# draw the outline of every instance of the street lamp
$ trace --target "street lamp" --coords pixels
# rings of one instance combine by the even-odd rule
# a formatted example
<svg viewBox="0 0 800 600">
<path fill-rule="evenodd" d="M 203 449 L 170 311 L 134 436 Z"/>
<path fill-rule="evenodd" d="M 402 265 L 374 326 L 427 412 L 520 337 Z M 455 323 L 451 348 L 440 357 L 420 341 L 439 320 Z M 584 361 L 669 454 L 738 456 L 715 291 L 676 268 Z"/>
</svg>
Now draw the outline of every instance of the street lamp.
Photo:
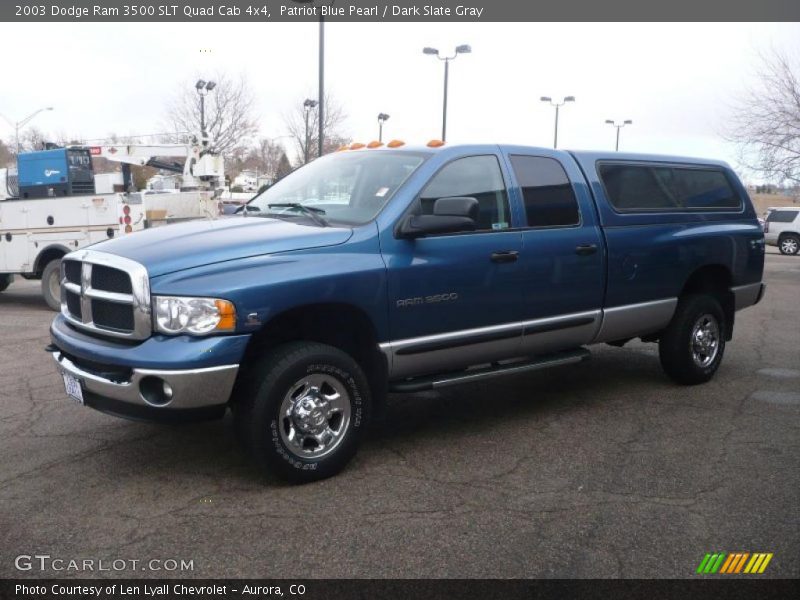
<svg viewBox="0 0 800 600">
<path fill-rule="evenodd" d="M 619 151 L 619 147 L 620 131 L 625 125 L 632 125 L 632 120 L 624 120 L 621 124 L 617 124 L 614 120 L 606 120 L 605 123 L 614 126 L 616 129 L 616 142 L 615 151 Z"/>
<path fill-rule="evenodd" d="M 390 115 L 383 113 L 379 113 L 377 119 L 378 117 L 379 129 L 379 136 L 378 141 L 382 143 L 382 138 L 383 126 L 386 121 L 390 118 Z"/>
<path fill-rule="evenodd" d="M 554 144 L 554 148 L 557 148 L 558 136 L 558 131 L 559 111 L 560 107 L 565 105 L 568 102 L 575 102 L 575 96 L 565 96 L 561 102 L 554 102 L 551 97 L 544 96 L 539 99 L 543 102 L 547 102 L 555 107 L 555 121 Z"/>
<path fill-rule="evenodd" d="M 304 164 L 309 162 L 310 131 L 309 130 L 309 119 L 310 113 L 314 108 L 318 106 L 318 101 L 310 99 L 305 99 L 303 104 L 305 120 L 305 137 L 304 160 Z"/>
<path fill-rule="evenodd" d="M 200 79 L 195 83 L 195 88 L 200 97 L 200 110 L 201 132 L 203 142 L 207 142 L 207 135 L 205 121 L 205 96 L 216 87 L 216 83 L 212 81 L 207 81 Z"/>
<path fill-rule="evenodd" d="M 54 110 L 53 107 L 44 107 L 35 111 L 20 121 L 13 122 L 6 117 L 0 114 L 15 130 L 15 142 L 17 156 L 19 155 L 21 147 L 20 140 L 20 130 L 37 116 L 41 112 Z"/>
<path fill-rule="evenodd" d="M 324 152 L 324 121 L 325 99 L 325 77 L 324 73 L 325 59 L 325 37 L 324 18 L 320 11 L 318 51 L 318 147 L 318 157 L 322 157 Z"/>
<path fill-rule="evenodd" d="M 423 48 L 423 54 L 436 56 L 440 60 L 444 61 L 445 66 L 444 73 L 443 113 L 442 120 L 442 133 L 441 142 L 446 141 L 446 129 L 447 115 L 448 93 L 449 62 L 455 59 L 460 54 L 466 54 L 471 53 L 471 46 L 465 44 L 456 47 L 453 55 L 445 57 L 441 56 L 438 49 L 427 47 Z"/>
<path fill-rule="evenodd" d="M 323 156 L 324 146 L 324 122 L 325 100 L 325 90 L 324 86 L 325 80 L 324 72 L 325 58 L 325 38 L 324 17 L 321 10 L 319 19 L 318 64 L 318 107 L 317 111 L 318 121 L 318 157 Z M 291 0 L 298 4 L 312 4 L 315 0 Z"/>
</svg>

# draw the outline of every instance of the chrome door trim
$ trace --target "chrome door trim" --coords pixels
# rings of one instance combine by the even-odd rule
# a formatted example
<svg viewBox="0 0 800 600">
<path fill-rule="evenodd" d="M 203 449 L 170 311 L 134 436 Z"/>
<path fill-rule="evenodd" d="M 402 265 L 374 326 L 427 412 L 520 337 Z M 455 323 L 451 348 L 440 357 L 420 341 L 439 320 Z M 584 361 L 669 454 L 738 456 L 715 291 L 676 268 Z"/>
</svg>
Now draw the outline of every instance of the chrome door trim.
<svg viewBox="0 0 800 600">
<path fill-rule="evenodd" d="M 523 322 L 523 336 L 535 335 L 544 333 L 548 333 L 564 329 L 580 327 L 596 323 L 600 314 L 601 310 L 595 310 L 579 313 L 575 313 Z"/>
<path fill-rule="evenodd" d="M 385 342 L 379 344 L 380 351 L 387 357 L 390 379 L 413 377 L 461 369 L 494 361 L 568 349 L 584 345 L 637 337 L 661 330 L 669 324 L 677 306 L 678 298 L 667 298 L 607 308 L 536 319 Z M 751 286 L 746 286 L 746 295 L 752 294 Z"/>
<path fill-rule="evenodd" d="M 548 339 L 547 347 L 562 345 L 573 347 L 590 342 L 597 330 L 601 315 L 601 309 L 583 312 L 456 331 L 391 341 L 379 344 L 379 348 L 387 358 L 391 378 L 417 376 L 468 367 L 493 361 L 522 356 L 533 353 L 522 349 L 525 336 L 534 341 L 543 335 Z"/>
</svg>

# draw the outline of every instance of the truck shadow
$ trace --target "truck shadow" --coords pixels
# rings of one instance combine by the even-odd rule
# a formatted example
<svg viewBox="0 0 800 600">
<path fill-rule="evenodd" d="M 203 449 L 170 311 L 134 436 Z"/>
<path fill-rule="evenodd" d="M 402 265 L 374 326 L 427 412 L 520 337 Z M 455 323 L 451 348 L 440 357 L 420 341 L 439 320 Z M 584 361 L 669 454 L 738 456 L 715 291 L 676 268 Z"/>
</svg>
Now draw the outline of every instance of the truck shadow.
<svg viewBox="0 0 800 600">
<path fill-rule="evenodd" d="M 588 362 L 580 365 L 558 367 L 533 373 L 504 377 L 422 393 L 390 396 L 385 419 L 374 427 L 369 437 L 369 442 L 416 438 L 446 434 L 454 436 L 474 434 L 476 428 L 485 431 L 495 425 L 509 421 L 557 418 L 559 413 L 581 410 L 608 410 L 609 402 L 618 402 L 623 396 L 630 397 L 632 390 L 645 390 L 672 386 L 660 370 L 657 354 L 638 350 L 603 349 Z"/>
<path fill-rule="evenodd" d="M 593 360 L 578 366 L 570 366 L 447 388 L 441 391 L 389 396 L 385 418 L 370 429 L 358 456 L 362 458 L 388 444 L 426 443 L 445 437 L 456 447 L 469 448 L 470 437 L 478 434 L 491 436 L 493 430 L 511 422 L 548 422 L 577 411 L 600 411 L 619 410 L 634 402 L 641 402 L 646 391 L 673 386 L 660 371 L 657 356 L 644 346 L 635 350 L 602 349 Z M 291 486 L 259 470 L 236 438 L 232 417 L 229 412 L 222 421 L 176 426 L 129 424 L 139 430 L 130 434 L 138 441 L 118 447 L 105 448 L 103 461 L 124 471 L 131 467 L 132 456 L 146 466 L 150 477 L 191 475 L 209 480 L 223 478 L 243 490 L 258 488 L 282 488 Z M 362 476 L 358 459 L 345 471 L 351 475 Z"/>
</svg>

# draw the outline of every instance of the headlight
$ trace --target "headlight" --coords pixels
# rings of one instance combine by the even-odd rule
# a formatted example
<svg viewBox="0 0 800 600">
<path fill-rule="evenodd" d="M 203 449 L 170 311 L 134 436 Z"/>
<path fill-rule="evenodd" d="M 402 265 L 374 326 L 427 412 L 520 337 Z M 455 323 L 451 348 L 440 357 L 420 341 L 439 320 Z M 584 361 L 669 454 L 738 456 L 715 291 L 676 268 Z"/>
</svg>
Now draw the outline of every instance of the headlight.
<svg viewBox="0 0 800 600">
<path fill-rule="evenodd" d="M 155 327 L 157 331 L 167 334 L 184 334 L 201 335 L 211 333 L 235 331 L 236 317 L 234 305 L 229 301 L 212 298 L 178 297 L 171 296 L 153 296 Z"/>
</svg>

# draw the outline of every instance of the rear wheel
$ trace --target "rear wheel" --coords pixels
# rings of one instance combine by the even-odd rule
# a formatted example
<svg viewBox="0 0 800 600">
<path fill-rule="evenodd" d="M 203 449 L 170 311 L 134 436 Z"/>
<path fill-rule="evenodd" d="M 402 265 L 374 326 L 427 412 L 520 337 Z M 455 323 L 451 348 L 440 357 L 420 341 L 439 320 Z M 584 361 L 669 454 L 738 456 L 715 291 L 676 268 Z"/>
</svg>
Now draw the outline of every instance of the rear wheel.
<svg viewBox="0 0 800 600">
<path fill-rule="evenodd" d="M 50 308 L 55 311 L 59 311 L 61 304 L 60 279 L 60 259 L 54 259 L 47 263 L 43 271 L 41 283 L 43 297 Z"/>
<path fill-rule="evenodd" d="M 713 377 L 721 362 L 725 350 L 726 324 L 723 308 L 715 297 L 708 295 L 689 295 L 680 299 L 676 312 L 670 324 L 659 340 L 659 355 L 662 367 L 668 376 L 677 382 L 686 385 L 692 385 L 707 382 Z"/>
<path fill-rule="evenodd" d="M 312 342 L 293 342 L 277 348 L 252 365 L 239 393 L 234 411 L 237 431 L 260 465 L 266 470 L 294 483 L 304 483 L 329 477 L 341 471 L 355 454 L 360 439 L 369 419 L 370 393 L 366 377 L 357 363 L 348 355 L 334 347 Z"/>
<path fill-rule="evenodd" d="M 13 281 L 14 277 L 12 274 L 5 274 L 0 276 L 0 292 L 5 291 L 10 285 Z"/>
<path fill-rule="evenodd" d="M 800 237 L 792 234 L 782 237 L 779 243 L 779 249 L 782 254 L 787 255 L 796 255 L 800 249 Z"/>
</svg>

